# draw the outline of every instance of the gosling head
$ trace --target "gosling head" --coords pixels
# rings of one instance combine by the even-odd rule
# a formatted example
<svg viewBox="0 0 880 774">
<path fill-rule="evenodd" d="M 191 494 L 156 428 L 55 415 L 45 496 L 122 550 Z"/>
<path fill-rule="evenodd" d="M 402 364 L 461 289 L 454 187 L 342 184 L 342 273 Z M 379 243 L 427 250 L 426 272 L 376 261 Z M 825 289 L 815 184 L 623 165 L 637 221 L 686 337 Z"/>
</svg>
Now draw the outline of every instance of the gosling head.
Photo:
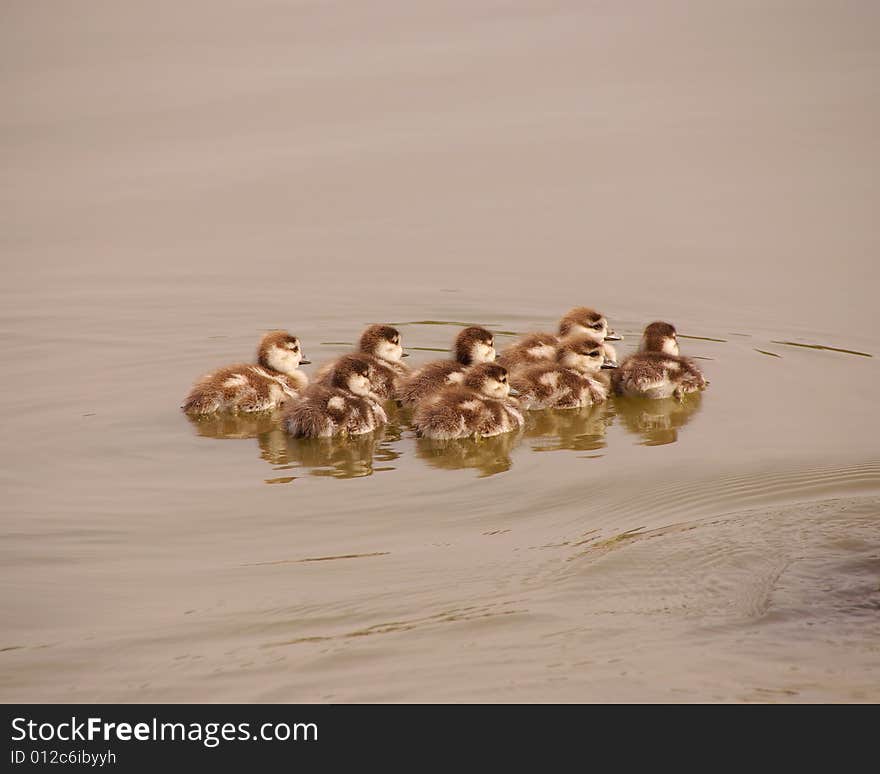
<svg viewBox="0 0 880 774">
<path fill-rule="evenodd" d="M 615 341 L 623 339 L 609 328 L 607 319 L 600 313 L 590 308 L 584 307 L 576 307 L 567 312 L 561 319 L 559 325 L 560 336 L 565 337 L 584 334 L 598 334 L 606 341 Z"/>
<path fill-rule="evenodd" d="M 590 333 L 574 336 L 573 339 L 580 339 L 593 342 L 603 351 L 604 357 L 603 363 L 601 367 L 605 369 L 612 369 L 618 367 L 618 362 L 617 353 L 613 345 L 609 342 L 612 340 L 619 340 L 621 337 L 616 336 L 611 338 L 604 336 L 601 330 L 592 330 Z"/>
<path fill-rule="evenodd" d="M 369 362 L 364 358 L 357 355 L 349 355 L 341 358 L 334 367 L 332 382 L 333 386 L 347 391 L 355 395 L 363 397 L 370 395 L 372 391 Z"/>
<path fill-rule="evenodd" d="M 507 398 L 510 393 L 510 388 L 507 369 L 495 363 L 482 363 L 469 369 L 464 380 L 464 386 L 474 390 L 490 398 L 501 400 Z"/>
<path fill-rule="evenodd" d="M 494 362 L 496 355 L 494 344 L 494 335 L 487 329 L 476 326 L 464 328 L 457 336 L 455 342 L 455 348 L 456 360 L 460 363 L 467 366 Z"/>
<path fill-rule="evenodd" d="M 596 337 L 587 335 L 568 339 L 557 348 L 557 361 L 564 367 L 573 369 L 584 374 L 594 374 L 604 368 L 615 368 L 616 364 L 606 359 L 604 346 L 602 341 L 596 341 Z"/>
<path fill-rule="evenodd" d="M 260 366 L 285 374 L 291 374 L 301 365 L 308 364 L 312 362 L 304 358 L 302 348 L 298 338 L 281 329 L 265 334 L 261 340 L 257 357 L 257 361 Z"/>
<path fill-rule="evenodd" d="M 666 322 L 657 321 L 651 323 L 645 328 L 639 349 L 643 352 L 659 352 L 676 356 L 680 354 L 675 326 Z"/>
<path fill-rule="evenodd" d="M 385 361 L 395 363 L 408 356 L 403 350 L 399 331 L 392 326 L 381 324 L 374 324 L 366 328 L 360 338 L 359 347 L 360 351 L 374 356 Z"/>
</svg>

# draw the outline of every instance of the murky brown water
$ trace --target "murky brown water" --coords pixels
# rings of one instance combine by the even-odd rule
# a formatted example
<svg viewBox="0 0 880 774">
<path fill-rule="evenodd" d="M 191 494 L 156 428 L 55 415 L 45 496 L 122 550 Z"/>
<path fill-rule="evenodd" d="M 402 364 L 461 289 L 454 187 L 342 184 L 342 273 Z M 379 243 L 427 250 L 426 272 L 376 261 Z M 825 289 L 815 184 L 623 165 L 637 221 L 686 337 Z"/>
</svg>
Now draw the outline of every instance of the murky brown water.
<svg viewBox="0 0 880 774">
<path fill-rule="evenodd" d="M 641 7 L 612 3 L 244 3 L 78 4 L 6 3 L 0 28 L 2 304 L 3 406 L 0 686 L 2 700 L 234 701 L 561 700 L 880 701 L 880 460 L 876 406 L 880 341 L 876 326 L 880 11 L 871 3 L 674 3 Z M 299 335 L 316 363 L 343 352 L 366 322 L 397 322 L 416 363 L 447 347 L 458 322 L 482 322 L 500 333 L 544 329 L 575 303 L 605 310 L 630 352 L 644 323 L 661 316 L 676 323 L 713 384 L 686 403 L 619 401 L 594 410 L 535 414 L 521 436 L 442 445 L 416 439 L 400 412 L 382 436 L 341 443 L 292 441 L 269 418 L 188 420 L 177 409 L 193 378 L 209 368 L 250 356 L 262 329 L 284 326 Z"/>
</svg>

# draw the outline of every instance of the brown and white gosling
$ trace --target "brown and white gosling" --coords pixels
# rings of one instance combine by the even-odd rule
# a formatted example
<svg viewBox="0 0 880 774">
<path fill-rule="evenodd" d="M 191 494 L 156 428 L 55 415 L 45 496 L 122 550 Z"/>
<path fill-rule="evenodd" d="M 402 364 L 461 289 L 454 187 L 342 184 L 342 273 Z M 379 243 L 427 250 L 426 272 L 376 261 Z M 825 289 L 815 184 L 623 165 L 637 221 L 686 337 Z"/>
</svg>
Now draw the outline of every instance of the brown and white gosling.
<svg viewBox="0 0 880 774">
<path fill-rule="evenodd" d="M 471 367 L 466 373 L 462 384 L 448 386 L 419 403 L 413 415 L 413 424 L 419 436 L 436 439 L 445 439 L 495 436 L 521 428 L 524 423 L 523 416 L 510 394 L 507 369 L 494 363 L 484 363 Z"/>
<path fill-rule="evenodd" d="M 610 363 L 617 363 L 617 355 L 613 346 L 607 342 L 623 339 L 609 328 L 607 318 L 602 314 L 588 307 L 577 307 L 570 310 L 559 320 L 558 335 L 549 333 L 534 333 L 528 334 L 505 349 L 498 358 L 498 362 L 506 367 L 512 372 L 539 363 L 556 360 L 557 346 L 566 339 L 578 336 L 593 336 L 597 342 L 602 342 L 606 361 Z"/>
<path fill-rule="evenodd" d="M 592 336 L 580 336 L 566 339 L 555 348 L 556 362 L 533 365 L 519 371 L 511 377 L 511 385 L 519 394 L 519 403 L 527 410 L 537 410 L 551 408 L 569 409 L 587 406 L 605 401 L 608 395 L 607 387 L 595 378 L 603 368 L 616 368 L 614 364 L 606 362 L 603 346 Z"/>
<path fill-rule="evenodd" d="M 374 392 L 371 378 L 372 366 L 368 355 L 346 355 L 337 361 L 331 372 L 329 384 L 313 384 L 286 407 L 282 425 L 290 434 L 299 437 L 326 437 L 343 434 L 360 435 L 373 431 L 388 422 L 385 412 Z"/>
<path fill-rule="evenodd" d="M 684 395 L 705 389 L 708 383 L 701 371 L 693 361 L 680 355 L 676 329 L 672 324 L 657 321 L 646 326 L 640 345 L 639 351 L 627 358 L 613 375 L 612 381 L 615 392 L 620 395 L 642 397 L 655 399 L 671 397 L 681 400 Z"/>
<path fill-rule="evenodd" d="M 494 336 L 490 330 L 477 326 L 470 326 L 459 332 L 454 343 L 455 358 L 429 362 L 413 372 L 400 388 L 398 397 L 402 405 L 413 407 L 425 398 L 452 384 L 461 384 L 469 367 L 483 363 L 492 363 L 495 359 Z"/>
<path fill-rule="evenodd" d="M 265 334 L 260 343 L 257 356 L 257 365 L 243 364 L 225 367 L 201 377 L 195 384 L 182 407 L 188 414 L 206 414 L 218 411 L 257 412 L 277 408 L 308 385 L 308 376 L 299 369 L 299 365 L 310 364 L 309 360 L 304 359 L 301 345 L 298 338 L 281 329 Z"/>
<path fill-rule="evenodd" d="M 362 334 L 359 341 L 359 354 L 367 360 L 371 367 L 370 379 L 374 394 L 382 400 L 394 397 L 403 381 L 410 375 L 410 369 L 400 361 L 409 355 L 403 351 L 400 333 L 396 328 L 385 324 L 374 324 L 367 327 Z M 329 387 L 332 380 L 332 373 L 338 360 L 321 367 L 315 376 L 315 382 Z"/>
</svg>

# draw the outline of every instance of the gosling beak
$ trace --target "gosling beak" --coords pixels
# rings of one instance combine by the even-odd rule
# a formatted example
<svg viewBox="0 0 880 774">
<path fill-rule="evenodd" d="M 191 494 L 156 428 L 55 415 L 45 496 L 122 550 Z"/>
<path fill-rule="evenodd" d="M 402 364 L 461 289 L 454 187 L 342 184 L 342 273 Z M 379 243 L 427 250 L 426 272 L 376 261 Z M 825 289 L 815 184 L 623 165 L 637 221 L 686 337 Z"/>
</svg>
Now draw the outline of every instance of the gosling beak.
<svg viewBox="0 0 880 774">
<path fill-rule="evenodd" d="M 300 361 L 300 365 L 306 365 L 311 364 L 312 361 L 311 361 L 307 359 L 301 359 Z"/>
<path fill-rule="evenodd" d="M 521 392 L 515 388 L 510 386 L 509 391 L 509 395 L 512 397 L 517 397 L 521 395 Z"/>
<path fill-rule="evenodd" d="M 602 364 L 601 369 L 615 369 L 619 367 L 617 361 L 606 361 Z"/>
<path fill-rule="evenodd" d="M 403 358 L 409 357 L 409 353 L 403 352 L 401 355 L 402 359 Z"/>
<path fill-rule="evenodd" d="M 613 331 L 608 331 L 604 339 L 606 341 L 619 341 L 623 340 L 623 337 L 617 334 Z"/>
</svg>

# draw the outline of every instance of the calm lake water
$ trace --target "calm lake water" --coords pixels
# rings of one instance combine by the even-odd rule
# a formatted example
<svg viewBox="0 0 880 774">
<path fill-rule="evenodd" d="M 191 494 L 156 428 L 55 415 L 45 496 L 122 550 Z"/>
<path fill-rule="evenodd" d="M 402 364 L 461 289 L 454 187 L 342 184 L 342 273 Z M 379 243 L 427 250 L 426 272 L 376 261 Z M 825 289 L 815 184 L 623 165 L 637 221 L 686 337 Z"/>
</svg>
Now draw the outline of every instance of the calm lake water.
<svg viewBox="0 0 880 774">
<path fill-rule="evenodd" d="M 108 4 L 7 3 L 1 24 L 0 217 L 3 442 L 0 448 L 0 701 L 879 701 L 880 695 L 880 424 L 876 408 L 880 343 L 874 298 L 878 284 L 880 6 L 867 3 L 579 3 L 223 2 Z M 342 443 L 289 440 L 271 416 L 188 420 L 178 409 L 194 378 L 213 367 L 249 359 L 263 330 L 283 326 L 300 337 L 314 366 L 346 351 L 367 322 L 395 322 L 415 363 L 441 356 L 462 323 L 483 323 L 505 344 L 517 332 L 551 329 L 564 310 L 583 303 L 603 310 L 632 352 L 645 322 L 668 318 L 712 384 L 684 402 L 615 400 L 592 410 L 534 413 L 522 434 L 442 445 L 415 438 L 405 412 L 396 412 L 384 434 Z"/>
</svg>

